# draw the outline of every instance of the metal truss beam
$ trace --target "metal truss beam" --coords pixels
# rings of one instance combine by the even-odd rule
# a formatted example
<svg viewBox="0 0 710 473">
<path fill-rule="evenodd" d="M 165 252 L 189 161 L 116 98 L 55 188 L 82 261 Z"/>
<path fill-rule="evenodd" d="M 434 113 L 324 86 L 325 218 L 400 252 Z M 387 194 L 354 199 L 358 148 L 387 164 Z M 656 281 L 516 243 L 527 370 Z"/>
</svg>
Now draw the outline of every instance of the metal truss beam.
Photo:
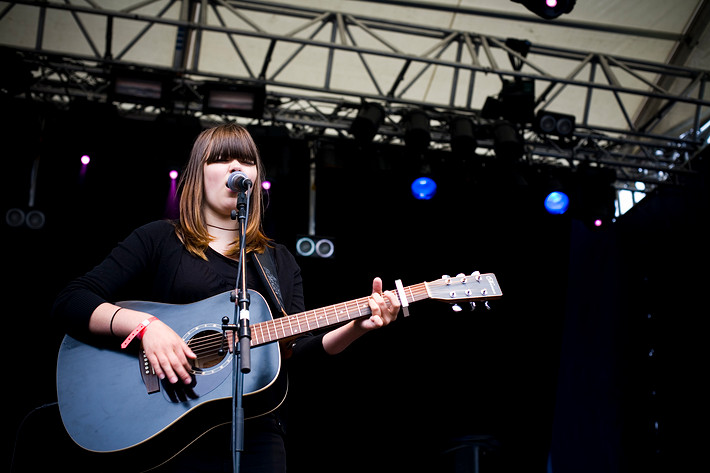
<svg viewBox="0 0 710 473">
<path fill-rule="evenodd" d="M 469 116 L 480 128 L 491 124 L 481 113 L 481 98 L 474 93 L 483 82 L 529 80 L 535 83 L 535 110 L 550 110 L 573 103 L 576 115 L 575 137 L 564 142 L 536 132 L 530 123 L 517 124 L 525 140 L 525 159 L 534 164 L 573 166 L 585 162 L 616 169 L 620 189 L 641 181 L 651 186 L 682 183 L 684 174 L 693 173 L 692 159 L 702 148 L 706 137 L 698 131 L 709 115 L 710 101 L 706 96 L 709 71 L 532 43 L 524 52 L 498 37 L 268 2 L 216 0 L 153 0 L 125 1 L 120 9 L 101 8 L 94 0 L 83 6 L 47 1 L 0 2 L 0 31 L 18 19 L 31 26 L 22 42 L 0 37 L 0 45 L 22 66 L 13 72 L 15 78 L 26 72 L 26 88 L 9 92 L 69 107 L 77 97 L 105 103 L 113 69 L 121 65 L 170 76 L 173 94 L 171 104 L 160 109 L 127 102 L 116 104 L 124 114 L 182 113 L 198 116 L 204 121 L 244 120 L 235 116 L 212 116 L 202 113 L 203 86 L 212 82 L 262 84 L 267 89 L 266 108 L 260 122 L 287 125 L 294 134 L 347 134 L 362 100 L 378 102 L 385 108 L 386 118 L 375 140 L 393 142 L 403 140 L 402 118 L 411 108 L 425 109 L 431 120 L 432 147 L 449 147 L 449 123 L 454 116 Z M 690 132 L 681 137 L 635 125 L 632 116 L 639 100 L 653 100 L 664 114 L 673 109 L 687 110 Z M 602 125 L 591 120 L 604 95 L 604 107 L 609 107 L 609 97 L 620 120 Z M 153 53 L 155 37 L 170 38 L 168 50 Z M 493 141 L 485 136 L 477 142 L 483 153 L 492 153 Z M 69 30 L 62 33 L 72 39 L 55 42 L 57 20 Z M 666 84 L 683 83 L 682 93 L 672 93 Z M 435 79 L 437 93 L 432 94 L 429 86 Z"/>
</svg>

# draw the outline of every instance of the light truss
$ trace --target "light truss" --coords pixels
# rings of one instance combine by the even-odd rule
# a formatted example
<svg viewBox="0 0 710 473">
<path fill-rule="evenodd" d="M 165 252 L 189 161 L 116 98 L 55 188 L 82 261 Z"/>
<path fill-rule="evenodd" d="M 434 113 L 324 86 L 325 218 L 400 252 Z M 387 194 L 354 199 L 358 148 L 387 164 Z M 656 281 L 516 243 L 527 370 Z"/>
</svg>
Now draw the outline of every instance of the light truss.
<svg viewBox="0 0 710 473">
<path fill-rule="evenodd" d="M 212 116 L 202 113 L 203 85 L 215 82 L 263 84 L 267 89 L 266 108 L 260 123 L 286 125 L 294 134 L 311 135 L 333 134 L 346 136 L 362 100 L 378 102 L 386 109 L 386 119 L 375 140 L 391 142 L 402 141 L 402 116 L 412 108 L 423 108 L 432 119 L 432 146 L 445 149 L 449 146 L 448 124 L 453 116 L 468 115 L 481 127 L 490 122 L 481 117 L 482 99 L 479 90 L 498 90 L 503 80 L 525 79 L 535 81 L 535 109 L 575 114 L 577 125 L 572 142 L 564 143 L 535 132 L 531 124 L 519 124 L 526 142 L 526 160 L 533 164 L 571 167 L 583 162 L 615 168 L 620 189 L 641 181 L 650 186 L 682 183 L 685 175 L 693 173 L 693 158 L 702 148 L 706 138 L 698 130 L 708 118 L 710 102 L 706 88 L 710 75 L 708 71 L 531 43 L 525 55 L 508 45 L 505 38 L 268 2 L 215 0 L 190 1 L 166 0 L 97 2 L 88 0 L 83 6 L 49 1 L 0 1 L 0 31 L 19 19 L 30 26 L 23 41 L 0 35 L 0 44 L 17 55 L 32 76 L 22 93 L 31 98 L 69 106 L 77 97 L 105 103 L 112 70 L 119 65 L 172 75 L 171 105 L 159 108 L 126 102 L 117 104 L 123 114 L 148 116 L 160 113 L 184 113 L 200 117 L 204 121 L 245 120 L 235 116 Z M 687 113 L 684 134 L 656 129 L 661 118 L 678 108 Z M 637 125 L 631 116 L 640 99 L 660 103 L 655 117 Z M 616 120 L 595 120 L 603 96 L 603 107 L 615 109 Z M 493 142 L 485 138 L 478 141 L 479 151 L 492 154 Z M 659 84 L 682 83 L 682 93 L 674 93 Z M 56 35 L 56 24 L 63 24 L 62 41 Z M 428 87 L 435 82 L 436 94 Z"/>
</svg>

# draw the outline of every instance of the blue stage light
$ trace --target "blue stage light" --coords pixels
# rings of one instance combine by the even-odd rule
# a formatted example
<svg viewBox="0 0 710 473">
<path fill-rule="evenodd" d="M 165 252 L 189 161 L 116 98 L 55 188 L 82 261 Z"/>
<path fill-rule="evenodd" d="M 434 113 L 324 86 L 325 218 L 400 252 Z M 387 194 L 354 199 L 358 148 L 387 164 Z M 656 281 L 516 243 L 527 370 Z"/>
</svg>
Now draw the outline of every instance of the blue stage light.
<svg viewBox="0 0 710 473">
<path fill-rule="evenodd" d="M 416 199 L 423 200 L 428 200 L 432 198 L 435 194 L 437 189 L 437 185 L 433 179 L 426 177 L 419 177 L 413 181 L 411 185 L 411 189 L 412 193 Z"/>
<path fill-rule="evenodd" d="M 563 214 L 567 211 L 570 202 L 569 198 L 564 192 L 554 191 L 547 195 L 544 202 L 544 205 L 547 212 L 554 215 L 559 215 Z"/>
</svg>

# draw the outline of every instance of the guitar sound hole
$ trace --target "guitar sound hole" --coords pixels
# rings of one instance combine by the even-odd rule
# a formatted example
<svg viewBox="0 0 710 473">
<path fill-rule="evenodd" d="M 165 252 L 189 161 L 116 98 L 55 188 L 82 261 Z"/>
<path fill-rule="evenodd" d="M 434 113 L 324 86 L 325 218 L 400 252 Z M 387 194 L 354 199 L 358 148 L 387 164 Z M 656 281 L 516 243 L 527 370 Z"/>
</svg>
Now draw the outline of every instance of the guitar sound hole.
<svg viewBox="0 0 710 473">
<path fill-rule="evenodd" d="M 208 369 L 220 363 L 224 358 L 228 352 L 227 342 L 223 338 L 222 332 L 208 330 L 196 334 L 193 338 L 188 341 L 188 345 L 198 357 L 192 361 L 193 368 L 200 370 Z M 223 350 L 222 354 L 219 350 Z"/>
</svg>

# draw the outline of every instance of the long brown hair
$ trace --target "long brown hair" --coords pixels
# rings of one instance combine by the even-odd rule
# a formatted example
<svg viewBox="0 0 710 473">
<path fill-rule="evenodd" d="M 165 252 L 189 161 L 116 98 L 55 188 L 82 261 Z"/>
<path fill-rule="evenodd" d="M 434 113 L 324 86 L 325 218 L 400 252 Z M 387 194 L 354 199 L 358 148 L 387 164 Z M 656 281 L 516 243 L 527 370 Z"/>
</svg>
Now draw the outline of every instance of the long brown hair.
<svg viewBox="0 0 710 473">
<path fill-rule="evenodd" d="M 246 251 L 261 253 L 269 246 L 269 240 L 264 233 L 262 226 L 263 204 L 261 185 L 264 173 L 263 166 L 258 149 L 249 132 L 243 127 L 235 123 L 227 123 L 202 131 L 195 141 L 187 164 L 180 181 L 180 213 L 179 220 L 176 224 L 176 232 L 188 251 L 206 260 L 205 252 L 213 238 L 209 235 L 204 217 L 204 164 L 212 162 L 235 159 L 245 164 L 257 166 L 257 177 L 251 192 L 249 214 L 246 232 Z M 229 252 L 230 256 L 237 254 L 239 250 L 238 237 Z"/>
</svg>

